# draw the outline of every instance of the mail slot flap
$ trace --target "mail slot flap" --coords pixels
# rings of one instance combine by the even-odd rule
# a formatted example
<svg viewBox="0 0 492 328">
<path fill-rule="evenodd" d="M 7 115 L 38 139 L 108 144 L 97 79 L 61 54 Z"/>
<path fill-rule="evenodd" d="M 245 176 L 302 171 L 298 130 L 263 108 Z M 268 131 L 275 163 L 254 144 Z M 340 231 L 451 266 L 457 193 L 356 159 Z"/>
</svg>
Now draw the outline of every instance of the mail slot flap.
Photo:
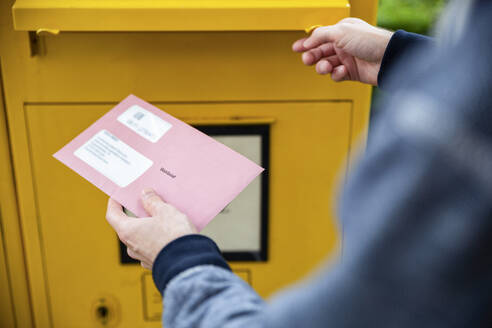
<svg viewBox="0 0 492 328">
<path fill-rule="evenodd" d="M 16 30 L 28 30 L 33 31 L 47 29 L 63 31 L 288 31 L 303 30 L 313 25 L 334 23 L 340 19 L 348 16 L 350 12 L 349 0 L 309 0 L 305 1 L 267 0 L 245 0 L 241 1 L 223 0 L 206 1 L 202 0 L 47 0 L 17 0 L 13 7 L 14 26 Z"/>
</svg>

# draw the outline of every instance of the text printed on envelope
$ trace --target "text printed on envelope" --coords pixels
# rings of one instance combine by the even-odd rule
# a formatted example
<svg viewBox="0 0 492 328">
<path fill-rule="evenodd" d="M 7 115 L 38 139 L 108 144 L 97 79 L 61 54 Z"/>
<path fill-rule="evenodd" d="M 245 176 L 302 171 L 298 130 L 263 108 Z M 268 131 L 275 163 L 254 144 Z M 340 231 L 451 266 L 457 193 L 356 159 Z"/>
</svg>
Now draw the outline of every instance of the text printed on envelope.
<svg viewBox="0 0 492 328">
<path fill-rule="evenodd" d="M 74 155 L 118 185 L 120 187 L 125 187 L 134 181 L 152 166 L 153 162 L 129 146 L 112 134 L 106 130 L 101 130 L 74 152 Z"/>
</svg>

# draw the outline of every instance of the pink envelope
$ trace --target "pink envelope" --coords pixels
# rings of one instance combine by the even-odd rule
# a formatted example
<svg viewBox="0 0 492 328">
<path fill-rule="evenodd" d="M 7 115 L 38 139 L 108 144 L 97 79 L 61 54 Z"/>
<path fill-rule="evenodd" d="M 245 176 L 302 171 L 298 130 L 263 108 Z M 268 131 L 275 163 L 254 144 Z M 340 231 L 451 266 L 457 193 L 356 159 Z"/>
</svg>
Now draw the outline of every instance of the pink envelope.
<svg viewBox="0 0 492 328">
<path fill-rule="evenodd" d="M 200 231 L 256 177 L 261 173 L 264 169 L 243 156 L 192 127 L 144 101 L 134 96 L 130 95 L 56 153 L 54 157 L 79 174 L 139 217 L 149 216 L 140 203 L 141 190 L 148 187 L 152 188 L 166 201 L 187 215 Z"/>
</svg>

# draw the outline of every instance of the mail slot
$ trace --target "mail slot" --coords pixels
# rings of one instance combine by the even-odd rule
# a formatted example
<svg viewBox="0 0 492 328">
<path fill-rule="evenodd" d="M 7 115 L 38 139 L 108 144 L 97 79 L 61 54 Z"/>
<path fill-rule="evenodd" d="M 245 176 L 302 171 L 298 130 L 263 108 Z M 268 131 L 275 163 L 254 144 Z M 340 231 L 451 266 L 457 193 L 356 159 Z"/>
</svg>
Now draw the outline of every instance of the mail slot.
<svg viewBox="0 0 492 328">
<path fill-rule="evenodd" d="M 353 162 L 356 146 L 363 143 L 368 122 L 371 88 L 351 82 L 337 84 L 301 64 L 299 56 L 291 51 L 291 42 L 305 35 L 304 29 L 317 24 L 331 24 L 352 14 L 373 23 L 377 1 L 358 0 L 268 1 L 253 0 L 233 1 L 157 1 L 10 0 L 0 3 L 0 51 L 3 103 L 0 119 L 0 149 L 8 165 L 1 168 L 0 204 L 2 224 L 0 250 L 0 279 L 0 301 L 10 310 L 4 317 L 22 327 L 159 327 L 162 304 L 148 271 L 123 259 L 124 252 L 104 217 L 107 197 L 99 190 L 53 158 L 53 154 L 129 94 L 134 94 L 199 129 L 267 168 L 266 172 L 225 208 L 203 232 L 216 240 L 233 270 L 264 297 L 300 279 L 327 257 L 335 255 L 341 243 L 336 221 L 336 191 Z"/>
</svg>

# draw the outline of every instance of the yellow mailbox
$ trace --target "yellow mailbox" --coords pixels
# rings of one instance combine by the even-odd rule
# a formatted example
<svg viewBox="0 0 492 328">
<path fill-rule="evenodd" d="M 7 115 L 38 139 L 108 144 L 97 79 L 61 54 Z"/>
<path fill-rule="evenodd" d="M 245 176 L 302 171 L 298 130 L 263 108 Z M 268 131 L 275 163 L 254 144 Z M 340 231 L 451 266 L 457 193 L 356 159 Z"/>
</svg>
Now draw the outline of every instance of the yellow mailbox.
<svg viewBox="0 0 492 328">
<path fill-rule="evenodd" d="M 159 327 L 162 304 L 149 272 L 127 258 L 116 236 L 104 219 L 107 196 L 54 159 L 51 155 L 127 95 L 133 93 L 207 133 L 266 167 L 267 171 L 221 213 L 204 232 L 216 239 L 234 271 L 265 297 L 302 277 L 336 249 L 339 243 L 334 207 L 334 192 L 349 167 L 356 143 L 363 139 L 368 124 L 371 88 L 351 82 L 336 84 L 301 64 L 299 56 L 291 51 L 291 43 L 301 37 L 309 26 L 333 24 L 350 14 L 374 23 L 377 1 L 358 0 L 51 0 L 5 0 L 0 2 L 0 60 L 1 64 L 0 137 L 2 164 L 0 168 L 0 289 L 0 327 Z"/>
</svg>

